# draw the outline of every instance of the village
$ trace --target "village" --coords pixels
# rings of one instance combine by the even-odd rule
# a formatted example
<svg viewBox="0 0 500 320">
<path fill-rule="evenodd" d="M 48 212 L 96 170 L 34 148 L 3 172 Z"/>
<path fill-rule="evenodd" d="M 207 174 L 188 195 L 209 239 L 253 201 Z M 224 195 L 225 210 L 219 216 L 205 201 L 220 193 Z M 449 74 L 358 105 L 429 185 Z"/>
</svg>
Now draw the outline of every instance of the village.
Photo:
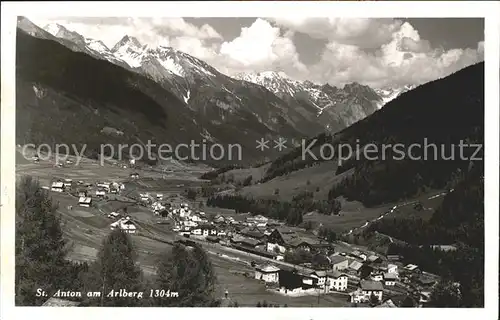
<svg viewBox="0 0 500 320">
<path fill-rule="evenodd" d="M 302 228 L 287 226 L 283 223 L 260 215 L 228 213 L 227 210 L 217 214 L 217 207 L 204 210 L 182 196 L 174 196 L 152 191 L 129 190 L 127 185 L 140 181 L 139 173 L 132 171 L 127 179 L 119 181 L 96 181 L 92 183 L 64 178 L 53 178 L 49 189 L 55 193 L 65 193 L 74 197 L 74 205 L 68 205 L 68 210 L 95 208 L 109 220 L 109 230 L 119 229 L 134 236 L 142 232 L 140 223 L 127 213 L 127 206 L 110 212 L 105 212 L 99 208 L 99 204 L 111 200 L 141 206 L 148 211 L 158 224 L 165 224 L 176 237 L 175 241 L 189 246 L 196 242 L 207 248 L 215 248 L 229 256 L 236 254 L 244 257 L 245 263 L 252 268 L 254 274 L 246 275 L 255 281 L 265 284 L 266 290 L 275 294 L 288 297 L 317 296 L 334 295 L 344 297 L 347 303 L 352 306 L 393 307 L 413 306 L 419 308 L 429 301 L 430 293 L 439 280 L 437 276 L 426 272 L 415 265 L 401 263 L 401 257 L 392 255 L 385 256 L 341 241 L 329 242 Z"/>
</svg>

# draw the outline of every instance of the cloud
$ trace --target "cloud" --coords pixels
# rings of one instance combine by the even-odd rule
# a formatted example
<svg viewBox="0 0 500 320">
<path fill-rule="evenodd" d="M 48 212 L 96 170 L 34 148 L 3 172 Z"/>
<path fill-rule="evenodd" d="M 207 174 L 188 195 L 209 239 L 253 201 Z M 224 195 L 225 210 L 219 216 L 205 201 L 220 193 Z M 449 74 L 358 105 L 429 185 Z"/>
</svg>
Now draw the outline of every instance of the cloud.
<svg viewBox="0 0 500 320">
<path fill-rule="evenodd" d="M 224 39 L 220 33 L 207 23 L 199 27 L 180 18 L 71 18 L 60 17 L 48 19 L 29 18 L 35 23 L 41 26 L 56 22 L 87 37 L 101 40 L 110 47 L 120 40 L 125 34 L 136 37 L 141 43 L 153 46 L 161 45 L 170 46 L 203 60 L 229 76 L 242 72 L 255 72 L 270 71 L 283 72 L 292 78 L 336 85 L 355 81 L 375 87 L 419 84 L 437 79 L 484 59 L 484 41 L 479 42 L 474 48 L 460 48 L 445 50 L 439 47 L 434 49 L 428 39 L 422 39 L 418 31 L 409 23 L 394 19 L 310 18 L 257 18 L 250 26 L 242 27 L 238 36 L 233 39 Z M 320 57 L 319 61 L 305 65 L 300 59 L 298 49 L 311 50 L 311 48 L 297 47 L 300 43 L 295 36 L 296 33 L 306 34 L 313 38 L 322 39 L 321 44 L 326 43 L 323 48 L 317 47 Z"/>
<path fill-rule="evenodd" d="M 420 84 L 446 76 L 460 69 L 483 60 L 484 49 L 484 42 L 479 42 L 476 48 L 456 49 L 444 50 L 440 48 L 433 49 L 428 41 L 420 38 L 418 31 L 417 32 L 407 21 L 392 33 L 390 41 L 382 45 L 374 52 L 368 52 L 359 46 L 332 41 L 327 44 L 323 52 L 321 60 L 309 69 L 309 75 L 312 80 L 322 83 L 327 82 L 337 85 L 355 81 L 375 87 L 392 86 L 399 86 L 409 84 Z"/>
<path fill-rule="evenodd" d="M 377 48 L 390 41 L 393 32 L 401 26 L 402 22 L 398 20 L 390 19 L 350 18 L 274 18 L 269 19 L 278 25 L 295 31 L 307 34 L 315 38 L 327 39 L 342 44 L 355 45 L 362 48 Z"/>
<path fill-rule="evenodd" d="M 268 21 L 258 18 L 251 26 L 242 28 L 240 35 L 231 41 L 221 43 L 220 52 L 227 67 L 229 65 L 234 69 L 231 73 L 247 71 L 257 72 L 277 69 L 288 74 L 296 74 L 307 70 L 304 64 L 300 62 L 297 51 L 292 39 L 293 32 L 282 33 L 279 27 L 273 27 Z"/>
<path fill-rule="evenodd" d="M 125 35 L 134 36 L 143 44 L 155 46 L 168 40 L 174 37 L 190 37 L 203 40 L 212 39 L 222 39 L 221 35 L 209 25 L 204 25 L 199 27 L 187 22 L 181 18 L 121 18 L 111 17 L 107 18 L 91 17 L 53 17 L 49 18 L 31 17 L 27 17 L 32 21 L 42 27 L 51 23 L 58 23 L 64 26 L 69 30 L 77 32 L 88 38 L 98 39 L 104 42 L 107 46 L 111 48 Z"/>
</svg>

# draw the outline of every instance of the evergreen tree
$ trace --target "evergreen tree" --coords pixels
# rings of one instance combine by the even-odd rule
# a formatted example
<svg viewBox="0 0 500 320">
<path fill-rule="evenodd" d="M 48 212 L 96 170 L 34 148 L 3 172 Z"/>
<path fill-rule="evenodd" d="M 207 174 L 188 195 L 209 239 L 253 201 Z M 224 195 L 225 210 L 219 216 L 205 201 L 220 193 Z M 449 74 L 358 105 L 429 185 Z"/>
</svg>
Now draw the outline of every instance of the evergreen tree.
<svg viewBox="0 0 500 320">
<path fill-rule="evenodd" d="M 157 270 L 157 276 L 155 284 L 156 288 L 160 290 L 170 290 L 179 293 L 179 299 L 157 299 L 155 305 L 161 306 L 184 307 L 201 307 L 216 306 L 219 301 L 214 298 L 216 278 L 210 261 L 203 249 L 196 244 L 192 249 L 179 244 L 175 244 L 171 251 L 163 254 L 158 261 Z"/>
<path fill-rule="evenodd" d="M 66 250 L 60 223 L 60 217 L 56 214 L 57 206 L 52 201 L 47 192 L 40 187 L 39 182 L 34 180 L 30 177 L 22 177 L 16 188 L 16 229 L 15 250 L 16 254 L 15 273 L 15 305 L 37 306 L 42 304 L 49 297 L 35 297 L 37 288 L 43 289 L 49 296 L 59 289 L 63 290 L 68 289 L 68 283 L 61 278 L 61 274 L 66 274 L 65 269 L 69 266 L 65 260 Z"/>
<path fill-rule="evenodd" d="M 430 301 L 428 305 L 430 307 L 435 307 L 454 308 L 462 306 L 461 302 L 462 298 L 460 290 L 458 286 L 450 282 L 444 281 L 437 284 L 432 293 Z"/>
<path fill-rule="evenodd" d="M 135 253 L 129 236 L 121 230 L 117 229 L 109 234 L 103 241 L 102 247 L 98 253 L 96 261 L 90 266 L 89 271 L 85 276 L 84 282 L 86 287 L 86 292 L 93 291 L 101 291 L 102 295 L 101 299 L 92 298 L 84 300 L 83 305 L 98 306 L 138 306 L 143 302 L 135 297 L 123 297 L 107 296 L 124 288 L 127 292 L 143 291 L 143 276 L 141 271 L 135 260 Z"/>
</svg>

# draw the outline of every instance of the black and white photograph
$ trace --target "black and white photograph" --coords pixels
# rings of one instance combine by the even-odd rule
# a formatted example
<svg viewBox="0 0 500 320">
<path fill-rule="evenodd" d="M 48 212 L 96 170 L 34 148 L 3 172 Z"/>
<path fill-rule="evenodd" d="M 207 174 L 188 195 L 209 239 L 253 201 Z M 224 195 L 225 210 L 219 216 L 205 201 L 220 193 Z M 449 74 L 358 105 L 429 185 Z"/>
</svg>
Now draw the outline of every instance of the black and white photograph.
<svg viewBox="0 0 500 320">
<path fill-rule="evenodd" d="M 488 115 L 498 115 L 498 91 L 496 103 L 486 102 L 487 70 L 495 66 L 498 87 L 498 56 L 488 55 L 488 17 L 408 17 L 402 12 L 391 17 L 341 17 L 333 9 L 319 16 L 272 14 L 195 16 L 153 13 L 148 17 L 130 10 L 128 15 L 58 14 L 45 15 L 33 10 L 15 16 L 12 75 L 15 104 L 11 124 L 13 182 L 2 177 L 2 200 L 6 183 L 11 183 L 12 256 L 12 301 L 15 307 L 109 307 L 274 308 L 286 313 L 287 308 L 365 308 L 486 308 L 488 297 L 498 291 L 498 246 L 493 254 L 497 276 L 486 278 L 486 242 L 498 240 L 498 230 L 485 236 L 485 215 L 498 215 L 498 148 L 495 172 L 485 168 L 492 144 L 498 146 L 498 119 L 487 125 Z M 487 179 L 496 187 L 484 193 Z M 2 143 L 8 120 L 2 119 Z M 495 291 L 484 289 L 494 279 Z M 497 207 L 486 204 L 493 196 Z M 491 66 L 485 57 L 497 59 Z M 2 165 L 6 147 L 2 146 Z"/>
</svg>

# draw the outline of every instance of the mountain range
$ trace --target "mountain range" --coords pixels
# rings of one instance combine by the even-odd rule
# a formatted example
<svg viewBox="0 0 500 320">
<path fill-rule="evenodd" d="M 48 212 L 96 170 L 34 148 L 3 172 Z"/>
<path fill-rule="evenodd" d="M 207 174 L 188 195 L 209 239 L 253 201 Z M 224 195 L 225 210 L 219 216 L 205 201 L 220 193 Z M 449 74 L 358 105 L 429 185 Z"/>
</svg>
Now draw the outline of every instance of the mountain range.
<svg viewBox="0 0 500 320">
<path fill-rule="evenodd" d="M 54 94 L 76 101 L 83 108 L 71 110 L 75 116 L 90 108 L 98 113 L 103 102 L 100 98 L 88 99 L 102 89 L 96 88 L 84 92 L 75 86 L 82 83 L 85 77 L 95 80 L 106 79 L 117 85 L 116 91 L 128 89 L 134 92 L 134 97 L 140 94 L 159 103 L 160 114 L 166 113 L 172 121 L 167 132 L 151 134 L 158 118 L 148 126 L 145 119 L 144 129 L 138 129 L 133 118 L 115 120 L 113 115 L 106 116 L 107 127 L 113 127 L 119 132 L 128 132 L 130 137 L 144 141 L 153 138 L 165 142 L 184 141 L 189 137 L 196 141 L 205 139 L 211 143 L 238 143 L 249 152 L 244 155 L 250 160 L 272 156 L 277 150 L 269 150 L 263 153 L 255 151 L 255 140 L 265 137 L 269 139 L 281 136 L 291 139 L 299 139 L 312 136 L 325 131 L 336 132 L 353 124 L 380 109 L 384 104 L 414 87 L 392 88 L 378 90 L 356 83 L 351 83 L 339 88 L 327 84 L 320 85 L 307 81 L 302 82 L 290 79 L 286 75 L 274 72 L 265 72 L 257 74 L 245 74 L 229 77 L 203 61 L 171 47 L 159 46 L 155 48 L 141 44 L 135 37 L 125 36 L 110 49 L 101 41 L 87 38 L 58 24 L 51 24 L 41 28 L 21 16 L 18 20 L 18 31 L 52 44 L 46 44 L 24 36 L 18 37 L 18 47 L 30 43 L 34 51 L 29 57 L 29 52 L 18 54 L 18 75 L 37 87 L 38 92 L 50 92 L 55 89 Z M 63 60 L 55 61 L 54 53 L 42 57 L 35 52 L 41 47 L 48 47 L 64 56 Z M 42 66 L 26 62 L 34 56 L 46 61 L 54 70 L 43 70 L 44 78 L 40 78 Z M 123 113 L 125 108 L 114 100 L 106 102 L 105 108 L 117 109 L 112 113 Z M 77 61 L 86 63 L 87 71 L 76 68 L 65 73 L 56 70 L 73 67 Z M 168 95 L 170 102 L 167 107 L 155 97 Z M 129 105 L 129 109 L 144 113 L 143 106 Z M 69 102 L 65 100 L 63 104 L 54 102 L 59 109 Z M 53 77 L 46 78 L 46 72 L 54 72 Z M 111 64 L 120 68 L 108 65 L 102 70 L 96 67 Z M 60 84 L 68 82 L 61 87 L 55 86 L 54 81 Z M 112 73 L 103 76 L 103 70 L 108 70 Z M 103 88 L 109 85 L 106 81 L 102 80 Z M 79 54 L 84 54 L 89 58 L 84 58 Z M 39 94 L 34 92 L 37 100 Z"/>
</svg>

